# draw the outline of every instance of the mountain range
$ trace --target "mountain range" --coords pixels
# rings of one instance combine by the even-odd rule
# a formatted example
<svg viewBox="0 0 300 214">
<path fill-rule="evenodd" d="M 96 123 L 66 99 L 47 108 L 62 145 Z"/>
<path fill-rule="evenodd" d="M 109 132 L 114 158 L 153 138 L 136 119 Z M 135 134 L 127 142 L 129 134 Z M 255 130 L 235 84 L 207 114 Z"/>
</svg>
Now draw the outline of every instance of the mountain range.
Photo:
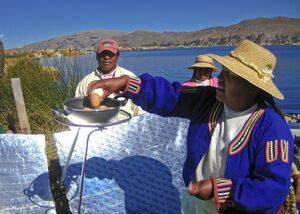
<svg viewBox="0 0 300 214">
<path fill-rule="evenodd" d="M 178 46 L 193 47 L 216 46 L 234 46 L 244 39 L 248 39 L 262 45 L 285 45 L 300 44 L 300 19 L 287 17 L 283 17 L 265 18 L 261 17 L 256 19 L 245 20 L 237 24 L 226 26 L 217 26 L 190 32 L 157 32 L 138 30 L 131 33 L 127 32 L 106 30 L 101 29 L 95 30 L 84 31 L 57 37 L 51 39 L 30 44 L 22 47 L 23 50 L 28 50 L 37 51 L 43 49 L 62 49 L 72 47 L 78 49 L 92 49 L 96 48 L 100 40 L 107 38 L 115 39 L 123 48 L 158 47 L 171 47 Z"/>
</svg>

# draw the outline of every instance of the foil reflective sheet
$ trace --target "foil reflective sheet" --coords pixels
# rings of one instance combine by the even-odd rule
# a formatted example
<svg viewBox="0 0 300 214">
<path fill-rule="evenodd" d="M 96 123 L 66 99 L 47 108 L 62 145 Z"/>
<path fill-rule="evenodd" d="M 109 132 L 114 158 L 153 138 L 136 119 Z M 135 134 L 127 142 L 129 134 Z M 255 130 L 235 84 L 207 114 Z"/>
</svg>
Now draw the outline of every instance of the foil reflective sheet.
<svg viewBox="0 0 300 214">
<path fill-rule="evenodd" d="M 186 154 L 186 135 L 189 121 L 184 119 L 176 118 L 166 118 L 148 113 L 134 117 L 128 122 L 108 127 L 103 130 L 98 130 L 87 128 L 80 128 L 80 130 L 64 182 L 68 192 L 67 194 L 73 214 L 78 212 L 78 204 L 81 170 L 83 160 L 88 136 L 90 136 L 88 143 L 88 155 L 86 163 L 81 206 L 81 213 L 160 213 L 180 213 L 180 195 L 186 188 L 184 185 L 182 177 L 182 169 Z M 72 130 L 58 133 L 57 132 L 54 136 L 62 169 L 66 162 L 71 145 L 76 134 L 76 130 L 73 127 Z"/>
<path fill-rule="evenodd" d="M 0 136 L 0 213 L 10 214 L 14 214 L 18 213 L 27 214 L 55 213 L 54 203 L 51 195 L 45 146 L 45 135 L 40 135 L 2 134 Z"/>
<path fill-rule="evenodd" d="M 300 136 L 300 128 L 290 128 L 291 132 L 294 137 L 299 136 Z"/>
</svg>

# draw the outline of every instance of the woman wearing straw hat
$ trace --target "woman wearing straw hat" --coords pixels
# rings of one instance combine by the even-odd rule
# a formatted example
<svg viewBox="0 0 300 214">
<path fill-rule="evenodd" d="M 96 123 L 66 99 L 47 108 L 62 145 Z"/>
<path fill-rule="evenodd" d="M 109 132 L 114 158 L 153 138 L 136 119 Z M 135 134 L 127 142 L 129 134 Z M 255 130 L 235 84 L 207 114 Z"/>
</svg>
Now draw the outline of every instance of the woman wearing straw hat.
<svg viewBox="0 0 300 214">
<path fill-rule="evenodd" d="M 219 69 L 215 67 L 214 63 L 212 58 L 206 55 L 200 55 L 196 57 L 196 60 L 194 64 L 189 67 L 189 69 L 191 69 L 194 71 L 192 79 L 182 84 L 182 86 L 192 87 L 203 86 L 209 86 L 218 87 L 218 79 L 214 77 L 211 76 L 212 72 L 219 72 Z"/>
<path fill-rule="evenodd" d="M 190 124 L 187 136 L 187 154 L 183 169 L 183 177 L 185 184 L 188 188 L 188 194 L 183 194 L 182 203 L 182 213 L 284 213 L 284 203 L 289 191 L 290 179 L 294 145 L 293 138 L 287 125 L 274 101 L 273 96 L 283 100 L 283 96 L 272 81 L 276 59 L 274 55 L 266 49 L 248 40 L 244 40 L 227 56 L 208 55 L 223 64 L 223 69 L 218 78 L 220 87 L 196 87 L 191 90 L 184 91 L 178 82 L 171 83 L 161 77 L 153 77 L 147 74 L 136 77 L 125 76 L 111 80 L 96 81 L 90 84 L 88 88 L 89 95 L 95 88 L 104 88 L 104 97 L 113 92 L 123 90 L 123 95 L 127 96 L 146 111 L 160 115 L 181 117 L 190 119 Z"/>
</svg>

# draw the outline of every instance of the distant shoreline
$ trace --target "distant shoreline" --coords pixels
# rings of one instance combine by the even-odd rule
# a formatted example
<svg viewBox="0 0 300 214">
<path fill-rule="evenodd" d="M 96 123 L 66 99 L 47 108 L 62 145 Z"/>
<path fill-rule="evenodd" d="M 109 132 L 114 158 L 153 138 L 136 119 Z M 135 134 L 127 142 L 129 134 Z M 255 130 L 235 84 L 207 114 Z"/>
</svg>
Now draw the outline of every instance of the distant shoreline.
<svg viewBox="0 0 300 214">
<path fill-rule="evenodd" d="M 87 54 L 92 54 L 96 53 L 96 50 L 92 49 L 74 49 L 70 48 L 66 50 L 58 49 L 55 50 L 51 49 L 43 49 L 38 51 L 24 50 L 23 50 L 19 48 L 15 49 L 4 49 L 5 54 L 10 54 L 27 52 L 32 53 L 37 57 L 42 57 L 40 56 L 47 57 L 58 56 L 56 57 L 65 56 L 73 56 Z M 220 47 L 235 47 L 235 45 L 215 45 L 213 46 L 168 46 L 162 47 L 158 46 L 148 47 L 140 47 L 126 48 L 120 47 L 119 50 L 121 51 L 150 50 L 176 49 L 195 48 L 199 48 Z M 266 44 L 261 44 L 261 45 L 266 47 L 275 46 L 300 46 L 300 42 L 299 44 L 278 44 L 274 45 Z"/>
</svg>

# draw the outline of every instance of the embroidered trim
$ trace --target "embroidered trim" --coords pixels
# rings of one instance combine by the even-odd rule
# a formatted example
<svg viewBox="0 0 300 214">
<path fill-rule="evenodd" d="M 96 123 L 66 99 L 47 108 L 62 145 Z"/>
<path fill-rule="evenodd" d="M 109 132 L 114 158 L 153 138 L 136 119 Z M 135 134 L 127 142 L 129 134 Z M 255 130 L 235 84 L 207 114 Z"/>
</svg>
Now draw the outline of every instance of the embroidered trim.
<svg viewBox="0 0 300 214">
<path fill-rule="evenodd" d="M 196 85 L 195 80 L 193 78 L 192 80 L 191 83 L 192 81 L 192 86 L 195 87 Z"/>
<path fill-rule="evenodd" d="M 300 178 L 300 174 L 295 174 L 297 175 L 292 175 L 293 180 L 294 179 L 296 179 Z"/>
<path fill-rule="evenodd" d="M 235 205 L 234 202 L 231 198 L 232 180 L 227 178 L 221 178 L 211 177 L 211 178 L 213 182 L 214 194 L 215 202 L 218 212 L 221 207 L 229 206 L 232 207 Z"/>
<path fill-rule="evenodd" d="M 131 82 L 138 83 L 136 84 L 141 84 L 141 79 L 139 77 L 133 76 L 128 76 Z"/>
<path fill-rule="evenodd" d="M 258 67 L 258 66 L 253 63 L 248 61 L 243 57 L 241 55 L 237 54 L 233 51 L 230 52 L 230 56 L 231 56 L 239 61 L 245 65 L 251 68 L 257 72 L 258 73 L 258 77 L 261 78 L 268 84 L 272 77 L 273 78 L 274 78 L 273 71 L 273 66 L 270 64 L 265 65 L 265 66 L 261 71 Z"/>
<path fill-rule="evenodd" d="M 127 85 L 125 90 L 124 91 L 124 92 L 128 92 L 126 91 L 136 94 L 139 92 L 140 88 L 141 82 L 140 78 L 133 76 L 128 76 Z"/>
<path fill-rule="evenodd" d="M 207 63 L 213 66 L 214 66 L 214 64 L 210 62 L 206 61 L 200 61 L 202 60 L 198 61 L 195 61 L 195 63 Z"/>
<path fill-rule="evenodd" d="M 210 134 L 212 136 L 214 130 L 217 123 L 217 120 L 219 116 L 223 109 L 224 105 L 220 102 L 217 101 L 214 105 L 212 109 L 210 114 L 209 119 L 208 125 Z"/>
<path fill-rule="evenodd" d="M 210 86 L 214 86 L 214 81 L 212 77 L 210 79 L 210 83 L 209 84 Z"/>
<path fill-rule="evenodd" d="M 100 69 L 101 68 L 97 68 L 95 72 L 96 76 L 97 76 L 101 79 L 103 79 L 114 78 L 116 74 L 116 70 L 118 69 L 116 69 L 113 71 L 107 74 L 103 73 Z"/>
<path fill-rule="evenodd" d="M 266 143 L 266 162 L 269 163 L 273 162 L 278 159 L 278 140 L 274 140 L 276 141 L 270 141 Z"/>
<path fill-rule="evenodd" d="M 238 153 L 239 152 L 244 148 L 248 141 L 252 132 L 253 128 L 254 128 L 256 123 L 260 117 L 261 117 L 264 112 L 263 108 L 258 110 L 252 113 L 251 117 L 249 118 L 243 127 L 239 134 L 232 143 L 230 143 L 229 151 L 229 155 L 233 155 Z"/>
<path fill-rule="evenodd" d="M 197 87 L 184 86 L 183 85 L 180 89 L 182 93 L 194 93 L 198 91 Z"/>
<path fill-rule="evenodd" d="M 288 163 L 288 159 L 289 147 L 289 142 L 285 140 L 280 140 L 280 144 L 281 158 L 284 163 Z"/>
</svg>

